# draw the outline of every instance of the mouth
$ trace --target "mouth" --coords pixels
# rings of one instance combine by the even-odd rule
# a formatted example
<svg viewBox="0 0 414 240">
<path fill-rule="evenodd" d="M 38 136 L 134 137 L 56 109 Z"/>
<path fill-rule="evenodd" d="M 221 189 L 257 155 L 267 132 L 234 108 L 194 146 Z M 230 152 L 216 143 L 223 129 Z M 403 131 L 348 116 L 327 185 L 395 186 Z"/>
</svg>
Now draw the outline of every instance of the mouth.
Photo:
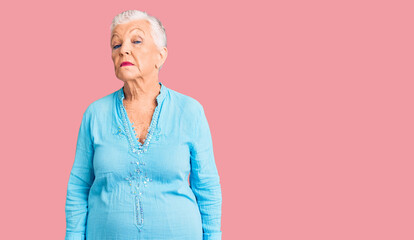
<svg viewBox="0 0 414 240">
<path fill-rule="evenodd" d="M 131 66 L 135 65 L 130 62 L 124 61 L 126 62 L 122 62 L 120 66 L 120 67 L 127 66 Z"/>
</svg>

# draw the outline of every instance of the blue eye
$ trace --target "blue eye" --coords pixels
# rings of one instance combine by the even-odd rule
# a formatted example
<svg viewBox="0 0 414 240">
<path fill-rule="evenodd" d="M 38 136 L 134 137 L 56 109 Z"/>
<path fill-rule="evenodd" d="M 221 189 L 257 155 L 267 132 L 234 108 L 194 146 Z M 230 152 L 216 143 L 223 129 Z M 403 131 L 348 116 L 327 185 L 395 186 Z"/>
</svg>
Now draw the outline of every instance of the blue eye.
<svg viewBox="0 0 414 240">
<path fill-rule="evenodd" d="M 116 49 L 120 47 L 122 45 L 116 45 L 112 48 L 115 49 Z M 141 41 L 137 40 L 138 41 L 134 41 L 134 43 L 138 42 L 141 43 Z"/>
</svg>

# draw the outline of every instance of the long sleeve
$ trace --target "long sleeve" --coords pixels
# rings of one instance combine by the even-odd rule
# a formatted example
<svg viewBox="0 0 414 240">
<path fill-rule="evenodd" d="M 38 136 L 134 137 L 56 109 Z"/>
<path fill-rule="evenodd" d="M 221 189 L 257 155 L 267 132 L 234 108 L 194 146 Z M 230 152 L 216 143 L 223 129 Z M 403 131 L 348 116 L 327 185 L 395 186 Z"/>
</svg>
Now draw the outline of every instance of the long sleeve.
<svg viewBox="0 0 414 240">
<path fill-rule="evenodd" d="M 197 123 L 194 142 L 191 149 L 191 162 L 190 185 L 193 192 L 196 197 L 202 220 L 203 236 L 203 240 L 221 240 L 222 233 L 221 230 L 221 216 L 222 198 L 220 180 L 216 166 L 214 156 L 212 138 L 208 122 L 201 104 L 197 114 Z"/>
<path fill-rule="evenodd" d="M 93 170 L 92 161 L 94 153 L 93 143 L 91 133 L 92 116 L 91 111 L 91 107 L 89 106 L 84 113 L 82 119 L 78 134 L 75 157 L 73 165 L 70 173 L 67 190 L 65 211 L 66 215 L 66 233 L 65 240 L 85 240 L 86 234 L 86 225 L 88 210 L 88 200 L 89 190 L 95 177 Z"/>
</svg>

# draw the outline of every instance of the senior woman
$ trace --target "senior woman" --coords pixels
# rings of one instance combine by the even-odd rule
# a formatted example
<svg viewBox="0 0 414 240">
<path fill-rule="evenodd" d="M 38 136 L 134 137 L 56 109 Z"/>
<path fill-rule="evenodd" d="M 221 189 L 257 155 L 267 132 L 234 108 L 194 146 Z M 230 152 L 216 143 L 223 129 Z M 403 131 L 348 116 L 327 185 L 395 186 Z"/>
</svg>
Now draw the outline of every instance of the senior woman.
<svg viewBox="0 0 414 240">
<path fill-rule="evenodd" d="M 89 104 L 83 114 L 78 135 L 74 162 L 69 177 L 66 200 L 66 240 L 104 240 L 108 239 L 131 240 L 221 240 L 221 210 L 222 200 L 220 182 L 214 158 L 212 140 L 208 122 L 202 105 L 195 99 L 168 88 L 158 80 L 158 73 L 167 56 L 165 29 L 159 20 L 145 12 L 130 10 L 118 14 L 112 21 L 110 42 L 116 77 L 123 82 L 123 87 Z"/>
</svg>

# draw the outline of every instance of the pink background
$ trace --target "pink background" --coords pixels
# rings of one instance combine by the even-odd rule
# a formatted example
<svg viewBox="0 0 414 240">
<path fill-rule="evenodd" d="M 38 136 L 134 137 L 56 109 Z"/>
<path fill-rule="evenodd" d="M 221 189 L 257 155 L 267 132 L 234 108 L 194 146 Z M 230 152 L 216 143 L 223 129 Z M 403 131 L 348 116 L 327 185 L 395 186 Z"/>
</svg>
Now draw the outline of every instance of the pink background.
<svg viewBox="0 0 414 240">
<path fill-rule="evenodd" d="M 412 1 L 215 1 L 193 1 L 74 1 L 63 3 L 59 1 L 11 1 L 1 7 L 2 102 L 1 134 L 3 144 L 1 153 L 1 224 L 0 239 L 63 239 L 65 232 L 65 204 L 67 183 L 75 154 L 76 139 L 83 112 L 90 103 L 120 88 L 123 82 L 115 77 L 109 47 L 110 22 L 116 14 L 129 9 L 143 10 L 159 18 L 166 28 L 169 54 L 158 79 L 168 87 L 197 99 L 203 104 L 212 132 L 216 162 L 221 179 L 223 196 L 222 221 L 223 240 L 281 239 L 285 240 L 414 239 L 413 146 L 414 142 L 413 85 L 414 42 Z"/>
</svg>

